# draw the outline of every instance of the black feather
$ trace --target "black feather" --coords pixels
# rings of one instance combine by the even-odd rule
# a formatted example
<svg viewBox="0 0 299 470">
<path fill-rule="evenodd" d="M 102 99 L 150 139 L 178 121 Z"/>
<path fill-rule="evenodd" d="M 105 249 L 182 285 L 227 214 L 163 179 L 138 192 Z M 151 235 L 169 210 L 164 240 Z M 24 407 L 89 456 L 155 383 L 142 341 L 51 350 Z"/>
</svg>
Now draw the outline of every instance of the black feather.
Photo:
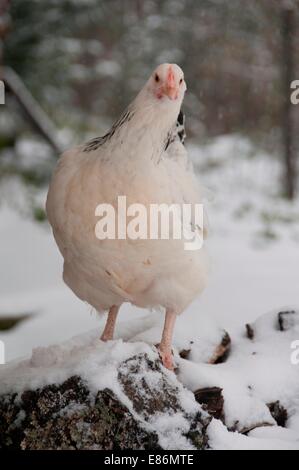
<svg viewBox="0 0 299 470">
<path fill-rule="evenodd" d="M 83 152 L 88 152 L 96 150 L 102 145 L 111 139 L 118 129 L 126 122 L 130 121 L 132 118 L 134 114 L 130 109 L 127 109 L 122 115 L 113 125 L 109 131 L 103 136 L 94 138 L 89 141 L 85 144 L 83 148 Z"/>
<path fill-rule="evenodd" d="M 168 134 L 165 146 L 165 150 L 167 150 L 171 143 L 175 142 L 176 140 L 180 140 L 180 141 L 183 145 L 186 137 L 185 126 L 185 116 L 181 109 L 180 112 L 177 118 L 176 124 L 175 125 Z"/>
</svg>

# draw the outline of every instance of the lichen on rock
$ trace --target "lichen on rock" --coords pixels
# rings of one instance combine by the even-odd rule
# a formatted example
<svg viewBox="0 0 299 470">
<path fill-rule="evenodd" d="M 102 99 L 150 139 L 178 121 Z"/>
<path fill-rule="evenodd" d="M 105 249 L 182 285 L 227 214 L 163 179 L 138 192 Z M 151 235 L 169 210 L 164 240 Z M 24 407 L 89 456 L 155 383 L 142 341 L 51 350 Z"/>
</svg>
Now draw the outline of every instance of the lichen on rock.
<svg viewBox="0 0 299 470">
<path fill-rule="evenodd" d="M 121 362 L 118 371 L 118 381 L 124 396 L 120 397 L 108 388 L 99 391 L 95 394 L 90 391 L 88 383 L 75 374 L 60 384 L 53 384 L 34 390 L 26 390 L 20 393 L 7 394 L 0 397 L 0 412 L 2 417 L 0 427 L 0 449 L 44 450 L 49 449 L 75 450 L 80 449 L 107 450 L 118 449 L 162 449 L 164 444 L 169 447 L 172 432 L 176 449 L 178 439 L 187 448 L 203 448 L 207 446 L 205 430 L 210 421 L 208 415 L 200 410 L 194 400 L 195 409 L 191 414 L 188 404 L 186 411 L 181 402 L 181 394 L 187 394 L 192 402 L 192 394 L 176 381 L 176 378 L 162 367 L 158 357 L 154 360 L 150 359 L 143 353 Z M 170 429 L 165 428 L 165 423 L 176 416 L 178 426 Z"/>
</svg>

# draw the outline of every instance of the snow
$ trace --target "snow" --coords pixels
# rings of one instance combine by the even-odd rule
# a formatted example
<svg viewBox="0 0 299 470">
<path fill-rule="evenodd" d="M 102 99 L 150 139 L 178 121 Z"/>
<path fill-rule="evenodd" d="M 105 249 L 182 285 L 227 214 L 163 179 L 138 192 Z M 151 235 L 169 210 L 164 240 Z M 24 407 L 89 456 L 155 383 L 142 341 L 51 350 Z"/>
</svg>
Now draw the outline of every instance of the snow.
<svg viewBox="0 0 299 470">
<path fill-rule="evenodd" d="M 232 338 L 234 348 L 226 363 L 215 365 L 181 359 L 175 350 L 176 360 L 179 368 L 178 381 L 172 372 L 166 371 L 171 383 L 178 387 L 178 396 L 183 408 L 186 412 L 194 413 L 198 408 L 192 393 L 181 386 L 180 382 L 191 390 L 207 386 L 222 386 L 225 405 L 224 411 L 226 426 L 214 419 L 208 427 L 209 443 L 213 449 L 299 449 L 299 402 L 298 398 L 299 386 L 297 368 L 291 365 L 289 356 L 289 344 L 295 334 L 293 329 L 283 332 L 274 328 L 273 313 L 258 321 L 252 326 L 256 332 L 261 325 L 265 328 L 265 335 L 262 328 L 254 341 L 244 337 Z M 106 343 L 99 341 L 97 329 L 57 345 L 34 348 L 31 357 L 20 362 L 14 361 L 2 367 L 0 372 L 1 386 L 1 393 L 34 389 L 53 383 L 60 383 L 73 375 L 78 375 L 88 382 L 90 391 L 95 394 L 100 390 L 108 387 L 115 393 L 134 415 L 136 414 L 130 401 L 123 392 L 118 381 L 118 374 L 121 369 L 121 362 L 138 354 L 145 353 L 152 361 L 158 357 L 154 346 L 129 338 L 125 341 L 119 339 Z M 143 422 L 144 426 L 157 431 L 162 447 L 166 449 L 193 449 L 182 435 L 182 431 L 189 428 L 186 419 L 181 412 L 167 415 L 158 413 L 149 420 L 144 417 Z M 277 400 L 291 412 L 286 429 L 277 426 L 265 403 Z M 140 371 L 140 381 L 145 379 L 151 390 L 159 389 L 160 374 L 154 371 Z M 152 325 L 160 320 L 155 313 L 152 317 Z M 127 329 L 136 322 L 131 320 L 126 325 Z M 230 427 L 240 432 L 229 431 Z M 240 434 L 245 432 L 249 435 Z"/>
<path fill-rule="evenodd" d="M 276 435 L 269 437 L 268 433 L 260 435 L 259 437 L 250 436 L 250 437 L 245 436 L 236 432 L 229 432 L 225 426 L 218 420 L 213 420 L 208 427 L 210 443 L 211 447 L 215 450 L 298 450 L 298 436 L 296 444 L 293 440 L 293 437 L 288 441 Z"/>
<path fill-rule="evenodd" d="M 213 365 L 192 362 L 188 360 L 181 360 L 179 378 L 189 389 L 194 390 L 213 385 L 223 388 L 225 421 L 228 427 L 243 431 L 254 427 L 262 423 L 275 424 L 266 404 L 279 400 L 282 405 L 288 410 L 293 410 L 294 414 L 298 414 L 298 399 L 299 387 L 297 366 L 291 364 L 291 342 L 298 335 L 298 331 L 293 329 L 283 332 L 279 331 L 278 327 L 274 328 L 274 317 L 277 323 L 277 312 L 269 314 L 254 324 L 254 330 L 258 332 L 256 338 L 252 341 L 245 337 L 245 327 L 243 333 L 232 337 L 233 348 L 230 356 L 226 362 L 217 366 Z M 296 429 L 299 438 L 299 428 Z"/>
<path fill-rule="evenodd" d="M 298 367 L 291 364 L 291 342 L 299 339 L 299 325 L 281 333 L 276 327 L 276 315 L 279 310 L 299 306 L 298 283 L 299 201 L 290 204 L 278 197 L 281 170 L 279 161 L 256 149 L 248 140 L 238 136 L 222 136 L 205 145 L 189 147 L 194 165 L 207 189 L 207 203 L 211 229 L 208 247 L 212 261 L 212 270 L 208 288 L 177 321 L 174 342 L 175 361 L 179 367 L 179 380 L 191 390 L 214 385 L 224 389 L 226 426 L 240 431 L 253 428 L 258 422 L 259 426 L 245 435 L 228 430 L 220 421 L 214 420 L 209 427 L 209 436 L 213 449 L 299 449 L 299 399 Z M 62 380 L 70 374 L 79 373 L 86 376 L 94 389 L 108 386 L 115 387 L 115 371 L 121 361 L 139 352 L 154 354 L 152 345 L 159 342 L 164 317 L 158 312 L 147 312 L 126 304 L 121 311 L 115 341 L 104 345 L 98 340 L 104 321 L 91 308 L 78 300 L 61 281 L 62 261 L 48 226 L 41 226 L 11 209 L 17 199 L 18 206 L 24 196 L 18 185 L 12 184 L 6 188 L 0 211 L 0 256 L 1 262 L 0 315 L 17 315 L 21 313 L 32 313 L 31 317 L 12 330 L 0 333 L 0 338 L 5 344 L 6 360 L 13 362 L 0 368 L 1 392 L 9 389 L 41 386 L 54 380 Z M 211 365 L 206 362 L 226 330 L 232 338 L 232 353 L 225 364 Z M 290 412 L 286 430 L 275 425 L 266 404 L 279 399 Z M 253 342 L 245 337 L 245 323 L 253 324 L 259 316 L 270 311 L 253 325 L 256 333 Z M 191 348 L 190 361 L 179 358 L 178 350 Z M 18 357 L 27 357 L 23 363 L 14 362 Z M 30 160 L 29 146 L 22 144 Z M 162 430 L 167 424 L 162 418 L 159 424 Z M 191 399 L 183 393 L 182 400 Z"/>
</svg>

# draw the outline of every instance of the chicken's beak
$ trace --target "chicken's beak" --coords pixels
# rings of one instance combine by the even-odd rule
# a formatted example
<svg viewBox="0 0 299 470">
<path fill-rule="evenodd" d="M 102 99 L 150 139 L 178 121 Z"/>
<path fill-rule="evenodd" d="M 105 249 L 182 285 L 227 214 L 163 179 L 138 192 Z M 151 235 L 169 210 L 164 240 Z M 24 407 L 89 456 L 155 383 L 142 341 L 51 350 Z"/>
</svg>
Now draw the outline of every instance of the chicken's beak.
<svg viewBox="0 0 299 470">
<path fill-rule="evenodd" d="M 164 87 L 164 93 L 169 99 L 173 100 L 177 99 L 178 95 L 178 88 L 176 85 L 175 81 L 175 77 L 171 66 L 170 66 L 167 73 L 166 81 Z"/>
</svg>

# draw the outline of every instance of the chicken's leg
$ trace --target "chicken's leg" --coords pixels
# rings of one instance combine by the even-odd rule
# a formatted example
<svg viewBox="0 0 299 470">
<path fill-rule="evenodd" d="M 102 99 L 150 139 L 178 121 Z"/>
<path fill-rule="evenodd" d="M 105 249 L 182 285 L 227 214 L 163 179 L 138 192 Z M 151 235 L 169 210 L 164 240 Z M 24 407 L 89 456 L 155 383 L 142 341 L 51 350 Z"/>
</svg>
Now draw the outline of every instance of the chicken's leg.
<svg viewBox="0 0 299 470">
<path fill-rule="evenodd" d="M 108 341 L 113 339 L 113 337 L 115 326 L 116 320 L 119 310 L 120 306 L 112 306 L 109 311 L 108 316 L 104 330 L 102 334 L 101 339 L 103 341 Z"/>
<path fill-rule="evenodd" d="M 172 371 L 174 369 L 172 351 L 171 347 L 173 332 L 177 315 L 173 310 L 166 310 L 164 326 L 161 341 L 158 348 L 164 366 Z"/>
</svg>

